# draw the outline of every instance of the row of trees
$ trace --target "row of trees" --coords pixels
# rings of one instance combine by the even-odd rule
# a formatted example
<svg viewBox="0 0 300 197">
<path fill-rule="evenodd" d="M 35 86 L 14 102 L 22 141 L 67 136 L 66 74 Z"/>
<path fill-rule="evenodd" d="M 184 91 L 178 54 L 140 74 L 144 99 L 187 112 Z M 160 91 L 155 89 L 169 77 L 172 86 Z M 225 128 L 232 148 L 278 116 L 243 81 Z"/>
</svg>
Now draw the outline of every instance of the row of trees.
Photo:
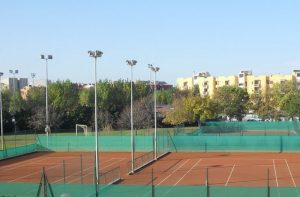
<svg viewBox="0 0 300 197">
<path fill-rule="evenodd" d="M 66 81 L 57 81 L 49 85 L 48 89 L 49 107 L 49 117 L 51 129 L 67 129 L 74 128 L 76 123 L 84 124 L 92 126 L 94 118 L 94 88 L 84 89 L 68 80 Z M 29 90 L 26 99 L 22 99 L 18 90 L 15 94 L 15 99 L 12 91 L 6 90 L 2 92 L 3 101 L 4 129 L 8 132 L 13 130 L 13 125 L 12 120 L 15 104 L 15 114 L 18 130 L 26 130 L 30 129 L 43 130 L 45 126 L 45 87 L 34 87 Z M 98 118 L 99 127 L 105 129 L 130 128 L 130 82 L 122 80 L 112 82 L 106 80 L 97 82 Z M 154 111 L 153 104 L 153 94 L 152 87 L 143 82 L 136 82 L 133 86 L 134 112 L 135 128 L 142 128 L 147 127 L 153 124 Z M 158 98 L 160 103 L 170 103 L 172 98 L 171 93 L 172 91 L 158 91 Z"/>
<path fill-rule="evenodd" d="M 175 125 L 187 123 L 193 123 L 196 121 L 204 121 L 208 119 L 221 119 L 225 117 L 234 118 L 241 120 L 245 114 L 246 114 L 251 110 L 261 118 L 266 119 L 279 120 L 280 117 L 287 117 L 292 118 L 300 116 L 300 92 L 297 88 L 295 83 L 289 81 L 280 84 L 276 84 L 271 88 L 267 90 L 265 94 L 259 92 L 249 95 L 245 89 L 234 86 L 224 86 L 217 89 L 215 94 L 211 97 L 204 97 L 199 95 L 198 89 L 193 92 L 187 93 L 173 99 L 172 108 L 165 116 L 164 123 Z"/>
<path fill-rule="evenodd" d="M 251 110 L 263 119 L 273 119 L 277 120 L 282 116 L 291 118 L 300 116 L 300 92 L 292 82 L 284 82 L 286 83 L 276 84 L 264 94 L 260 92 L 249 95 L 245 89 L 233 86 L 226 86 L 218 88 L 215 94 L 211 97 L 199 95 L 199 90 L 189 91 L 180 91 L 175 89 L 158 91 L 157 96 L 158 104 L 169 105 L 171 109 L 159 117 L 160 126 L 166 126 L 184 124 L 189 123 L 193 124 L 210 119 L 218 119 L 226 117 L 241 119 Z M 94 118 L 94 88 L 84 89 L 68 80 L 66 81 L 58 81 L 49 85 L 49 111 L 50 127 L 53 129 L 71 129 L 78 123 L 92 126 Z M 4 129 L 8 132 L 13 130 L 13 124 L 12 120 L 15 105 L 17 126 L 18 130 L 26 130 L 30 129 L 43 130 L 45 126 L 45 87 L 34 87 L 29 90 L 26 99 L 22 99 L 18 91 L 14 96 L 12 91 L 6 90 L 2 92 Z M 121 129 L 130 128 L 130 82 L 122 80 L 113 82 L 105 80 L 97 82 L 98 116 L 99 128 L 106 129 Z M 136 129 L 150 127 L 154 124 L 153 88 L 144 82 L 136 82 L 133 86 L 133 93 L 134 101 L 133 110 L 134 126 Z"/>
</svg>

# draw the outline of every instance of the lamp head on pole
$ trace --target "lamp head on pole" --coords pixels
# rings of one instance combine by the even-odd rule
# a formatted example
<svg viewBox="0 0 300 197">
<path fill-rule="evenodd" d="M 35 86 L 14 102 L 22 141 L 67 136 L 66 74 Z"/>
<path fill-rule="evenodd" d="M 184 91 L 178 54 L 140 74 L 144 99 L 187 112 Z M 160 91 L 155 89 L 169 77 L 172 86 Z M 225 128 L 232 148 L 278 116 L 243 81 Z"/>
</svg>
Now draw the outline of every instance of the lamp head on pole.
<svg viewBox="0 0 300 197">
<path fill-rule="evenodd" d="M 53 59 L 53 55 L 47 55 L 47 56 L 42 54 L 41 56 L 40 54 L 41 59 L 46 59 L 44 60 Z"/>
<path fill-rule="evenodd" d="M 150 68 L 153 72 L 157 72 L 161 69 L 159 67 L 155 67 L 151 64 L 148 64 L 148 68 Z"/>
<path fill-rule="evenodd" d="M 18 70 L 9 70 L 9 73 L 14 74 L 18 74 Z"/>
<path fill-rule="evenodd" d="M 89 49 L 88 53 L 90 57 L 97 58 L 102 56 L 103 54 L 103 52 L 99 50 L 92 51 L 90 50 Z"/>
<path fill-rule="evenodd" d="M 36 73 L 31 73 L 31 77 L 34 78 L 36 75 Z"/>
<path fill-rule="evenodd" d="M 4 73 L 2 72 L 0 72 L 0 77 L 4 75 Z"/>
<path fill-rule="evenodd" d="M 137 64 L 137 60 L 126 60 L 126 61 L 129 66 L 133 66 Z"/>
</svg>

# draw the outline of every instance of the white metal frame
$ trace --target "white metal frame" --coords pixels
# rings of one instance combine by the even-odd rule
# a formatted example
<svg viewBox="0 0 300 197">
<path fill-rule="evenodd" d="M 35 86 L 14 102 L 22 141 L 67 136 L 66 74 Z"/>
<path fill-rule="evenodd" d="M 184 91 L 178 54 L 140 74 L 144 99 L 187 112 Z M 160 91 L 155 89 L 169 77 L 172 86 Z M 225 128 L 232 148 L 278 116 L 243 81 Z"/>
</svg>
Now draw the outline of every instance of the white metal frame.
<svg viewBox="0 0 300 197">
<path fill-rule="evenodd" d="M 87 125 L 80 124 L 76 124 L 76 137 L 78 134 L 78 127 L 83 129 L 84 131 L 85 136 L 87 136 L 88 129 Z"/>
</svg>

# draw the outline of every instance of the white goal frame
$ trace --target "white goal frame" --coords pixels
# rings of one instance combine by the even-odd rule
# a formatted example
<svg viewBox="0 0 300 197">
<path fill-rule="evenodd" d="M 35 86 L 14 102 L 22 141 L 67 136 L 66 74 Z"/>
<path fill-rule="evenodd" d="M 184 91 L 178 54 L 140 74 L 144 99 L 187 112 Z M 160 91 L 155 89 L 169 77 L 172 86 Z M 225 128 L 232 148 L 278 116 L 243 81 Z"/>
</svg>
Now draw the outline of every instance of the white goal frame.
<svg viewBox="0 0 300 197">
<path fill-rule="evenodd" d="M 76 124 L 76 137 L 78 134 L 78 128 L 82 128 L 84 130 L 84 134 L 86 137 L 88 133 L 88 129 L 87 125 L 80 124 Z"/>
</svg>

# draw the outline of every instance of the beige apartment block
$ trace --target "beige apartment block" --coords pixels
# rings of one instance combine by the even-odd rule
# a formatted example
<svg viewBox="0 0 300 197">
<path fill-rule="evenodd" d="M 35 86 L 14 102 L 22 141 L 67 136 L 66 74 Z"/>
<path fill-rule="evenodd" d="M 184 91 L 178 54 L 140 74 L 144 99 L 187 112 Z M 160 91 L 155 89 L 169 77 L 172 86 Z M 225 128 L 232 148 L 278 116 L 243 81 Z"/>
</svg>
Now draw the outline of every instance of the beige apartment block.
<svg viewBox="0 0 300 197">
<path fill-rule="evenodd" d="M 266 93 L 269 87 L 268 86 L 268 79 L 269 77 L 265 75 L 258 76 L 250 75 L 251 76 L 247 76 L 247 86 L 246 86 L 248 94 L 258 93 L 260 92 L 264 94 Z"/>
<path fill-rule="evenodd" d="M 178 89 L 183 90 L 190 90 L 194 88 L 193 81 L 193 77 L 189 77 L 185 78 L 177 78 L 176 82 L 177 86 Z"/>
<path fill-rule="evenodd" d="M 211 76 L 207 76 L 205 77 L 198 77 L 197 80 L 196 85 L 198 85 L 200 94 L 203 96 L 211 95 L 214 94 L 216 87 L 216 82 L 215 77 Z"/>
<path fill-rule="evenodd" d="M 212 96 L 216 91 L 219 87 L 228 86 L 237 86 L 246 89 L 249 94 L 252 94 L 260 92 L 264 94 L 277 83 L 282 83 L 286 81 L 294 81 L 297 85 L 298 88 L 300 88 L 300 70 L 295 70 L 289 75 L 277 74 L 256 76 L 252 74 L 252 71 L 242 71 L 236 76 L 219 76 L 215 77 L 210 75 L 208 72 L 194 73 L 192 77 L 182 78 L 177 78 L 177 88 L 184 90 L 189 89 L 191 90 L 197 86 L 198 86 L 200 94 L 203 96 Z"/>
</svg>

